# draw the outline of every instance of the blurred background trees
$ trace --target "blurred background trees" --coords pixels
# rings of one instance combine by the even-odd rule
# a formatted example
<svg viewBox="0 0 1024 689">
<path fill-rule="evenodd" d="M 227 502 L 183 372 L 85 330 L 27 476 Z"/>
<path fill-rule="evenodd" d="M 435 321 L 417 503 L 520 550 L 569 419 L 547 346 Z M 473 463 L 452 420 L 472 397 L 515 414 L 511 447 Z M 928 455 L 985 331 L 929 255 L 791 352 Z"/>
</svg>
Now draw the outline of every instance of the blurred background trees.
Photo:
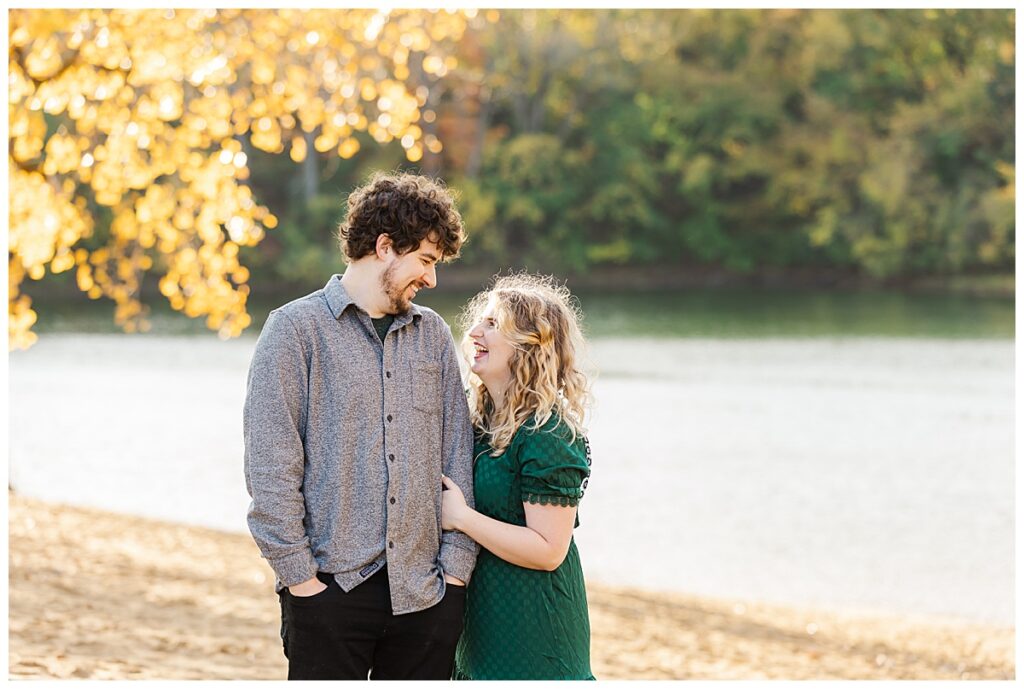
<svg viewBox="0 0 1024 689">
<path fill-rule="evenodd" d="M 314 198 L 320 178 L 318 154 L 349 160 L 361 149 L 360 131 L 382 144 L 398 139 L 408 161 L 417 162 L 426 150 L 439 149 L 439 142 L 416 124 L 428 95 L 428 82 L 451 68 L 444 42 L 460 38 L 467 17 L 454 13 L 299 10 L 13 10 L 10 15 L 9 96 L 10 105 L 9 336 L 12 346 L 31 345 L 34 314 L 29 297 L 19 292 L 22 281 L 75 270 L 77 287 L 93 298 L 104 296 L 116 302 L 115 320 L 129 331 L 147 328 L 140 284 L 147 273 L 159 274 L 159 290 L 175 309 L 193 317 L 205 315 L 208 326 L 226 336 L 238 335 L 251 321 L 246 311 L 249 271 L 239 260 L 240 247 L 257 245 L 278 222 L 275 213 L 287 213 L 293 224 L 280 232 L 287 240 L 306 217 L 277 202 L 272 213 L 265 201 L 286 201 L 248 183 L 255 152 L 286 158 L 298 170 L 300 202 Z M 277 168 L 270 186 L 281 184 Z M 317 212 L 315 202 L 303 214 Z"/>
<path fill-rule="evenodd" d="M 482 37 L 478 71 L 459 101 L 475 101 L 477 137 L 465 161 L 455 161 L 482 258 L 499 263 L 528 258 L 553 269 L 582 269 L 604 263 L 689 262 L 748 272 L 767 267 L 842 267 L 880 277 L 1013 268 L 1014 16 L 1012 11 L 693 10 L 574 13 L 509 12 Z M 449 152 L 458 150 L 451 137 L 444 138 Z"/>
<path fill-rule="evenodd" d="M 119 302 L 118 318 L 131 328 L 139 322 L 145 273 L 174 306 L 231 336 L 246 327 L 247 282 L 313 289 L 340 266 L 334 234 L 348 192 L 375 169 L 410 169 L 441 176 L 457 191 L 470 236 L 459 265 L 493 272 L 514 266 L 577 275 L 613 266 L 647 275 L 704 267 L 739 276 L 804 271 L 852 275 L 878 281 L 1014 271 L 1014 14 L 1013 10 L 514 10 L 467 13 L 200 11 L 164 16 L 163 12 L 14 11 L 11 15 L 11 342 L 30 339 L 31 315 L 20 282 L 75 268 L 78 288 Z"/>
</svg>

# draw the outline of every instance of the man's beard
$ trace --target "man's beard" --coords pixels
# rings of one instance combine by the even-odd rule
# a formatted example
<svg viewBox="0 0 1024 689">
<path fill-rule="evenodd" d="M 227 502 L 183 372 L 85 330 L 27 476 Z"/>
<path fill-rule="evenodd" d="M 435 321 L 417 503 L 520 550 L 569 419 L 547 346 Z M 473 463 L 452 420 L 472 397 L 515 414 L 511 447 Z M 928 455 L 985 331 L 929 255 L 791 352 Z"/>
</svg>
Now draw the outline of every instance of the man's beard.
<svg viewBox="0 0 1024 689">
<path fill-rule="evenodd" d="M 395 266 L 392 265 L 385 269 L 380 279 L 382 289 L 388 301 L 388 306 L 385 310 L 386 313 L 397 315 L 403 314 L 411 308 L 412 304 L 410 299 L 404 295 L 408 289 L 415 282 L 411 282 L 402 287 L 396 284 L 394 278 Z"/>
</svg>

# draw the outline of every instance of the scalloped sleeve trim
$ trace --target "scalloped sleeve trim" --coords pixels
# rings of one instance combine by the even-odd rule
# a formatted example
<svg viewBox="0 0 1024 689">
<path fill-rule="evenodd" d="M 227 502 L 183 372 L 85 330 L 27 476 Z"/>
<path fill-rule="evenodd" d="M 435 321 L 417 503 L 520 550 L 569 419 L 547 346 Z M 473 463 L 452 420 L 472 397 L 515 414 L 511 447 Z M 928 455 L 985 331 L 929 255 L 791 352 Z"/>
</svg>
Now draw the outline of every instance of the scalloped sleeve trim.
<svg viewBox="0 0 1024 689">
<path fill-rule="evenodd" d="M 582 496 L 580 495 L 573 496 L 523 493 L 523 501 L 531 504 L 548 505 L 557 505 L 565 507 L 577 507 Z"/>
</svg>

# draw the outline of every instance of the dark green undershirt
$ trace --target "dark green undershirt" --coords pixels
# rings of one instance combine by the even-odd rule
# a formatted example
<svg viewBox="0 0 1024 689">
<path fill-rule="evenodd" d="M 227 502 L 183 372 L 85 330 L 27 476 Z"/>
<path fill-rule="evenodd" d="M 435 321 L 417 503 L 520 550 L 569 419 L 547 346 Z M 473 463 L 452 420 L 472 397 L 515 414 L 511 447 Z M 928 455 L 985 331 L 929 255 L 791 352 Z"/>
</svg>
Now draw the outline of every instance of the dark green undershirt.
<svg viewBox="0 0 1024 689">
<path fill-rule="evenodd" d="M 395 314 L 386 314 L 380 318 L 371 318 L 375 329 L 382 343 L 390 327 L 395 319 Z"/>
</svg>

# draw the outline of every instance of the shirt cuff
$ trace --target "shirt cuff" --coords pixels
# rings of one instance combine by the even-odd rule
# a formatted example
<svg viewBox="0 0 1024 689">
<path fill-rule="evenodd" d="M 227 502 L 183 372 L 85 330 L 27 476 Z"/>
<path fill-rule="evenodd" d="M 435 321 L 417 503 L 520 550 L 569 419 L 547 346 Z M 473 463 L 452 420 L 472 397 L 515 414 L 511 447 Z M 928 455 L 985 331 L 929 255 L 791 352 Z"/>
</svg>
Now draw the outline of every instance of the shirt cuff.
<svg viewBox="0 0 1024 689">
<path fill-rule="evenodd" d="M 306 548 L 300 551 L 284 557 L 267 560 L 281 582 L 283 586 L 287 587 L 307 581 L 317 575 L 318 565 L 310 550 Z"/>
<path fill-rule="evenodd" d="M 469 541 L 470 547 L 466 547 L 461 544 L 443 540 L 441 546 L 439 554 L 439 564 L 443 573 L 461 580 L 468 585 L 476 562 L 478 547 L 474 542 L 463 535 L 459 534 Z M 447 538 L 449 534 L 445 534 L 443 538 Z"/>
</svg>

